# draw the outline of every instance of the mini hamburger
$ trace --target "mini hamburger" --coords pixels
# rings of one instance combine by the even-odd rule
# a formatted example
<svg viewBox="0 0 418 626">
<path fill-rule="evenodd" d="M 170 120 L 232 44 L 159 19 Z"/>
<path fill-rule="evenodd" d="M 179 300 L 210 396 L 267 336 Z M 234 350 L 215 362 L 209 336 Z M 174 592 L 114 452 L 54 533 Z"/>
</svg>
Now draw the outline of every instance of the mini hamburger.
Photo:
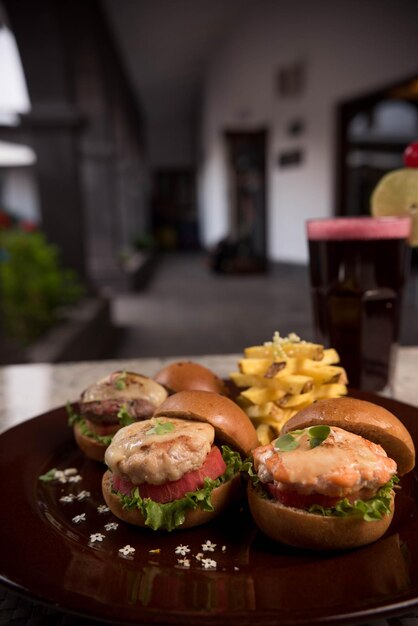
<svg viewBox="0 0 418 626">
<path fill-rule="evenodd" d="M 240 487 L 240 472 L 243 460 L 258 443 L 256 432 L 248 417 L 235 403 L 223 396 L 207 391 L 192 390 L 180 392 L 169 397 L 159 408 L 151 419 L 126 426 L 116 433 L 111 444 L 106 450 L 105 461 L 109 469 L 104 475 L 102 483 L 103 497 L 111 510 L 119 519 L 138 526 L 169 530 L 196 526 L 209 521 L 220 513 L 235 497 Z"/>
<path fill-rule="evenodd" d="M 279 437 L 267 445 L 253 449 L 254 468 L 252 480 L 248 484 L 249 507 L 255 522 L 264 533 L 274 540 L 297 547 L 320 550 L 352 548 L 368 544 L 380 538 L 390 526 L 394 511 L 394 486 L 398 481 L 398 477 L 410 471 L 415 464 L 415 451 L 411 437 L 401 422 L 389 411 L 372 403 L 351 398 L 337 398 L 319 401 L 301 411 L 286 423 Z"/>
<path fill-rule="evenodd" d="M 150 378 L 137 373 L 122 371 L 116 371 L 88 387 L 81 395 L 78 405 L 78 412 L 70 411 L 70 424 L 73 428 L 76 442 L 82 451 L 90 458 L 97 461 L 104 461 L 104 454 L 114 435 L 121 427 L 133 422 L 149 418 L 155 410 L 167 397 L 167 393 L 164 387 Z"/>
<path fill-rule="evenodd" d="M 154 377 L 155 380 L 166 388 L 170 394 L 186 390 L 198 390 L 209 391 L 221 394 L 225 394 L 225 386 L 222 380 L 213 372 L 208 368 L 192 361 L 182 361 L 169 364 L 160 370 Z"/>
</svg>

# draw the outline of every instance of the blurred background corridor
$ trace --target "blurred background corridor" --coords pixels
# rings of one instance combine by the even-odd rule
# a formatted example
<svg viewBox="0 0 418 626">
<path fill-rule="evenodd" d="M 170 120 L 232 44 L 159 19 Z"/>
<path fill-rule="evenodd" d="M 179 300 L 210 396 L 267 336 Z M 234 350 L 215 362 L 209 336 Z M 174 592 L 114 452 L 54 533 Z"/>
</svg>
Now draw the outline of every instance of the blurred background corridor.
<svg viewBox="0 0 418 626">
<path fill-rule="evenodd" d="M 314 217 L 369 214 L 371 190 L 386 172 L 403 167 L 402 153 L 409 142 L 418 140 L 417 0 L 351 0 L 297 0 L 74 0 L 64 3 L 51 0 L 0 0 L 0 363 L 240 352 L 245 346 L 269 340 L 275 330 L 298 333 L 304 339 L 314 340 L 311 316 L 305 221 Z M 414 248 L 400 342 L 418 343 L 418 259 Z"/>
</svg>

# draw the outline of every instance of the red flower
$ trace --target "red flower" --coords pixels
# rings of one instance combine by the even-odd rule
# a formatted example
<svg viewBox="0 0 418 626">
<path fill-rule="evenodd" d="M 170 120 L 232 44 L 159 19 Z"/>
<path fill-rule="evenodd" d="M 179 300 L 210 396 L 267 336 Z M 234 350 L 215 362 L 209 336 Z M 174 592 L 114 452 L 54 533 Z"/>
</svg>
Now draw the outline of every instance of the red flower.
<svg viewBox="0 0 418 626">
<path fill-rule="evenodd" d="M 6 229 L 12 226 L 12 220 L 10 216 L 6 213 L 5 212 L 0 210 L 0 229 Z"/>
<path fill-rule="evenodd" d="M 30 233 L 38 230 L 38 225 L 34 222 L 27 220 L 26 221 L 22 221 L 20 224 L 20 228 L 25 232 Z"/>
</svg>

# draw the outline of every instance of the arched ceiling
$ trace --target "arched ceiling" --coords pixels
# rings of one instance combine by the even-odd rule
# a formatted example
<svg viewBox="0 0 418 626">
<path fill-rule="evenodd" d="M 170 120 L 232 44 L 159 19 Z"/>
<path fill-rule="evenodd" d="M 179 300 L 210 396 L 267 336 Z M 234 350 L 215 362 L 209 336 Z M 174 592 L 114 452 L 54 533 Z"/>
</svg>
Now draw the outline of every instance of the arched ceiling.
<svg viewBox="0 0 418 626">
<path fill-rule="evenodd" d="M 160 123 L 165 120 L 186 119 L 193 115 L 197 106 L 203 73 L 210 57 L 236 23 L 246 14 L 246 8 L 256 0 L 103 0 L 105 11 L 133 87 L 142 106 L 148 123 Z"/>
</svg>

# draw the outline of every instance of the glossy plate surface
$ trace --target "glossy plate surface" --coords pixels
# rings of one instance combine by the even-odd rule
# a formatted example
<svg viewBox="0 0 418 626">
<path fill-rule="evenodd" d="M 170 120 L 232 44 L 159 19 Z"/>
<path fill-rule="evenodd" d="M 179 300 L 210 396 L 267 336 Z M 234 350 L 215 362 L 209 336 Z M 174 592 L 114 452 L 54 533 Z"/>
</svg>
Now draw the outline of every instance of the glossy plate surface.
<svg viewBox="0 0 418 626">
<path fill-rule="evenodd" d="M 138 529 L 125 525 L 108 512 L 100 512 L 103 501 L 100 487 L 104 466 L 85 459 L 74 443 L 65 409 L 59 408 L 24 423 L 0 435 L 0 488 L 2 496 L 0 546 L 0 580 L 14 589 L 64 610 L 116 623 L 131 624 L 214 624 L 249 625 L 341 623 L 374 619 L 410 612 L 418 603 L 418 491 L 415 471 L 401 480 L 402 488 L 396 498 L 396 515 L 388 533 L 376 543 L 354 551 L 333 553 L 313 553 L 274 544 L 257 531 L 243 502 L 212 523 L 195 529 L 165 533 Z M 407 426 L 418 449 L 418 408 L 368 394 L 355 393 L 359 397 L 376 402 L 394 412 Z M 53 468 L 63 469 L 75 467 L 83 480 L 74 483 L 42 482 L 38 477 Z M 125 556 L 118 551 L 125 546 L 135 547 L 135 552 Z M 202 548 L 208 542 L 215 544 L 210 552 Z M 178 562 L 184 557 L 190 560 L 190 567 Z M 105 525 L 118 522 L 117 529 Z M 99 533 L 103 540 L 91 541 Z M 80 515 L 83 519 L 77 523 L 73 519 Z"/>
</svg>

